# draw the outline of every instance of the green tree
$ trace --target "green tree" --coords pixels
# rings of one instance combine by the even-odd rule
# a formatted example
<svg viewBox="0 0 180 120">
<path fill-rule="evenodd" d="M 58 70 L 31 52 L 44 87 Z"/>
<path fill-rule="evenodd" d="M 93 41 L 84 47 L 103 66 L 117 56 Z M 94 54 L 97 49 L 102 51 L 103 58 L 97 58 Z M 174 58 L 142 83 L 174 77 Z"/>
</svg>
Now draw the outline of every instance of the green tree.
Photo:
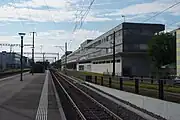
<svg viewBox="0 0 180 120">
<path fill-rule="evenodd" d="M 172 63 L 175 63 L 176 59 L 176 37 L 174 36 L 170 33 L 161 33 L 157 35 L 154 35 L 152 39 L 149 41 L 148 48 L 149 55 L 151 56 L 151 59 L 156 69 L 158 70 L 162 67 L 161 66 Z"/>
</svg>

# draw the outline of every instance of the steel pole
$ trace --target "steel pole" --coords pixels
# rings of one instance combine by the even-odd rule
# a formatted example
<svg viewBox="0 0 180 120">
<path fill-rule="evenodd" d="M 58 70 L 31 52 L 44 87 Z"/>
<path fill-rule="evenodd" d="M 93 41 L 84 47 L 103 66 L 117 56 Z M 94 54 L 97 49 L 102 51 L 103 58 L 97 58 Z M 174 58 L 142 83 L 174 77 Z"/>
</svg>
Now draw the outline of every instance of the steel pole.
<svg viewBox="0 0 180 120">
<path fill-rule="evenodd" d="M 113 34 L 113 71 L 112 76 L 115 76 L 115 31 Z"/>
<path fill-rule="evenodd" d="M 34 73 L 34 68 L 33 70 L 34 64 L 34 31 L 33 33 L 33 40 L 32 53 L 32 63 L 33 61 L 32 66 L 32 76 Z"/>
<path fill-rule="evenodd" d="M 43 53 L 43 64 L 45 60 L 45 53 Z"/>
<path fill-rule="evenodd" d="M 67 63 L 67 41 L 65 44 L 65 73 L 66 75 Z"/>
<path fill-rule="evenodd" d="M 58 57 L 58 61 L 59 59 L 59 52 L 57 53 Z"/>
<path fill-rule="evenodd" d="M 3 54 L 1 51 L 1 71 L 3 70 L 3 65 L 2 64 L 3 64 L 2 60 Z"/>
<path fill-rule="evenodd" d="M 23 73 L 23 61 L 22 63 L 23 55 L 23 36 L 21 36 L 21 60 L 20 58 L 21 66 L 21 74 L 20 81 L 23 81 L 23 77 L 22 79 Z"/>
</svg>

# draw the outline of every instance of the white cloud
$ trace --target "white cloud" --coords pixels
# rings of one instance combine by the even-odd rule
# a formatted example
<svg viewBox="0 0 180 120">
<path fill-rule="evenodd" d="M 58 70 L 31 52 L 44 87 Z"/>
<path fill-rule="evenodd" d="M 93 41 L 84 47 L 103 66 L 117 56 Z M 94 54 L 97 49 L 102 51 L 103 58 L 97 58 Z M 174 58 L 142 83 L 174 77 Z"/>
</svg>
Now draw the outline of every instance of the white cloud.
<svg viewBox="0 0 180 120">
<path fill-rule="evenodd" d="M 31 25 L 37 25 L 39 23 L 31 22 L 27 22 L 24 24 Z"/>
<path fill-rule="evenodd" d="M 144 19 L 148 17 L 148 15 L 146 14 L 140 14 L 138 15 L 137 15 L 133 16 L 135 15 L 125 16 L 125 21 L 129 22 L 133 21 L 131 22 L 139 22 L 139 19 Z M 120 16 L 120 17 L 115 18 L 115 20 L 117 20 L 123 22 L 124 20 L 124 18 Z"/>
<path fill-rule="evenodd" d="M 1 21 L 0 26 L 5 26 L 11 24 L 8 22 L 2 22 Z"/>
<path fill-rule="evenodd" d="M 9 3 L 9 5 L 5 5 L 0 7 L 0 21 L 18 21 L 22 20 L 40 22 L 58 22 L 67 21 L 72 22 L 76 19 L 75 15 L 77 9 L 75 8 L 79 5 L 81 5 L 80 0 L 45 0 L 47 2 L 44 2 L 44 0 L 30 0 L 31 1 L 26 1 L 13 3 Z M 136 19 L 132 17 L 128 18 L 128 16 L 139 15 L 145 16 L 150 13 L 154 13 L 159 12 L 170 6 L 175 3 L 173 0 L 157 0 L 159 1 L 150 2 L 146 3 L 136 4 L 120 9 L 109 9 L 105 8 L 99 9 L 93 8 L 91 11 L 88 15 L 85 21 L 89 22 L 104 21 L 109 21 L 115 19 L 108 16 L 119 16 L 115 18 L 117 20 L 122 19 L 118 17 L 125 14 L 129 20 Z M 173 7 L 172 9 L 168 10 L 168 12 L 174 15 L 179 15 L 180 7 Z M 39 9 L 42 7 L 46 7 L 46 3 L 50 8 L 50 10 L 46 9 Z M 84 9 L 88 8 L 87 7 L 86 5 L 83 9 Z M 55 9 L 51 9 L 52 6 Z"/>
<path fill-rule="evenodd" d="M 56 9 L 47 9 L 49 8 L 43 9 L 37 9 L 37 7 L 39 8 L 46 5 L 44 1 L 45 0 L 34 0 L 30 1 L 26 1 L 19 3 L 10 3 L 7 5 L 1 6 L 0 9 L 0 21 L 24 21 L 22 20 L 26 21 L 45 22 L 59 22 L 66 21 L 73 22 L 75 18 L 76 9 L 73 9 L 72 5 L 70 4 L 78 2 L 80 0 L 72 0 L 68 2 L 66 1 L 68 0 L 46 0 L 48 7 L 53 7 Z M 107 21 L 111 19 L 104 17 L 98 17 L 95 15 L 91 14 L 90 13 L 85 21 Z M 72 9 L 69 9 L 70 8 Z"/>
<path fill-rule="evenodd" d="M 5 7 L 1 7 L 0 10 L 0 20 L 2 21 L 6 20 L 11 21 L 17 21 L 21 19 L 22 21 L 22 19 L 26 20 L 30 20 L 38 22 L 43 22 L 54 21 L 52 20 L 57 21 L 62 21 L 71 20 L 75 17 L 73 17 L 74 12 L 72 11 L 58 10 L 60 11 L 56 10 L 50 10 L 52 11 L 44 10 L 33 9 L 23 8 L 15 8 L 11 6 L 7 6 Z"/>
<path fill-rule="evenodd" d="M 93 39 L 97 37 L 102 34 L 102 32 L 93 30 L 92 31 L 84 29 L 80 29 L 78 30 L 73 34 L 74 40 L 78 40 L 82 41 L 88 38 L 91 39 Z"/>
<path fill-rule="evenodd" d="M 179 16 L 180 14 L 179 10 L 180 12 L 180 7 L 178 6 L 177 6 L 173 8 L 169 11 L 174 15 Z"/>
<path fill-rule="evenodd" d="M 109 21 L 113 19 L 106 17 L 99 17 L 91 16 L 87 16 L 86 20 L 85 21 L 91 22 L 100 21 L 98 22 L 105 21 Z"/>
<path fill-rule="evenodd" d="M 141 14 L 154 13 L 159 12 L 170 6 L 174 4 L 175 2 L 171 0 L 159 0 L 157 1 L 146 3 L 137 4 L 126 7 L 122 9 L 116 10 L 118 11 L 108 14 L 107 15 L 107 16 L 111 16 L 126 15 L 136 15 Z M 173 8 L 168 10 L 167 12 L 175 13 L 179 13 L 178 12 L 180 8 L 176 7 L 178 8 Z"/>
<path fill-rule="evenodd" d="M 79 29 L 81 30 L 78 30 L 74 33 L 69 32 L 64 30 L 51 30 L 44 32 L 38 32 L 36 37 L 35 35 L 35 46 L 36 46 L 35 50 L 36 52 L 40 52 L 40 45 L 44 44 L 43 45 L 43 51 L 46 52 L 60 52 L 62 55 L 63 53 L 63 51 L 54 47 L 56 45 L 64 45 L 65 42 L 69 42 L 72 41 L 71 43 L 71 47 L 68 47 L 69 50 L 73 50 L 77 49 L 82 42 L 87 39 L 92 39 L 97 37 L 103 33 L 99 31 L 88 30 L 84 29 Z M 11 43 L 20 44 L 20 38 L 17 34 L 16 36 L 0 36 L 0 43 Z M 31 44 L 32 42 L 32 36 L 31 36 L 27 34 L 24 39 L 24 44 Z M 31 52 L 31 48 L 29 47 L 25 47 L 24 50 L 26 52 Z M 14 48 L 14 51 L 20 51 L 20 49 L 21 48 L 18 47 Z M 8 49 L 10 49 L 6 47 L 6 51 Z"/>
<path fill-rule="evenodd" d="M 77 0 L 74 0 L 74 2 L 73 1 L 61 0 L 32 0 L 30 1 L 24 1 L 17 3 L 10 3 L 8 4 L 13 5 L 17 7 L 35 7 L 37 8 L 45 6 L 47 7 L 60 8 L 64 8 L 70 6 L 72 3 L 77 2 Z"/>
<path fill-rule="evenodd" d="M 171 23 L 166 25 L 166 31 L 171 31 L 175 29 L 180 28 L 180 22 L 176 21 L 175 21 Z"/>
</svg>

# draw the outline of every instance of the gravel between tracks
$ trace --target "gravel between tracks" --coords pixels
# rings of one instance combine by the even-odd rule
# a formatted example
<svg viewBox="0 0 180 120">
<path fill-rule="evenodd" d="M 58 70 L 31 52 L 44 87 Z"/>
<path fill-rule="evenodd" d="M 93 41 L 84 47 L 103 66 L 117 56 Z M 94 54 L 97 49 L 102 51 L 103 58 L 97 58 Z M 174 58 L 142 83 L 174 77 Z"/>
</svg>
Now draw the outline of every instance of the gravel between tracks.
<svg viewBox="0 0 180 120">
<path fill-rule="evenodd" d="M 105 111 L 99 106 L 93 102 L 86 96 L 78 90 L 72 86 L 68 83 L 65 82 L 65 81 L 61 79 L 60 82 L 63 86 L 74 101 L 83 114 L 86 118 L 88 120 L 115 120 L 117 119 L 113 117 Z"/>
<path fill-rule="evenodd" d="M 53 80 L 55 84 L 56 90 L 57 88 L 58 95 L 61 100 L 61 104 L 62 106 L 67 120 L 79 120 L 78 115 L 77 117 L 77 112 L 75 110 L 73 106 L 70 102 L 67 97 L 64 93 L 62 89 L 58 83 L 55 79 L 53 75 L 52 76 Z"/>
</svg>

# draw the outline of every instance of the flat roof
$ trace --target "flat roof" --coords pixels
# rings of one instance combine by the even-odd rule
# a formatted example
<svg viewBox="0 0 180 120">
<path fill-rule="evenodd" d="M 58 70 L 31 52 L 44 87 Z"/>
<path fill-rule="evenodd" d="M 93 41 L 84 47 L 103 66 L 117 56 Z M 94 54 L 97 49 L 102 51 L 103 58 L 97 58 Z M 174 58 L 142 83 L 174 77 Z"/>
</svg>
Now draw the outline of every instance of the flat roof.
<svg viewBox="0 0 180 120">
<path fill-rule="evenodd" d="M 88 44 L 87 43 L 86 47 L 96 42 L 97 42 L 97 40 L 104 36 L 106 34 L 113 34 L 111 33 L 115 31 L 114 30 L 118 29 L 118 30 L 122 29 L 123 25 L 129 25 L 127 24 L 131 25 L 129 24 L 138 25 L 144 25 L 149 26 L 147 25 L 151 26 L 155 25 L 153 26 L 163 26 L 161 27 L 166 26 L 164 24 L 160 24 L 150 23 L 138 23 L 128 22 L 124 22 L 112 28 L 106 32 L 99 36 Z"/>
</svg>

